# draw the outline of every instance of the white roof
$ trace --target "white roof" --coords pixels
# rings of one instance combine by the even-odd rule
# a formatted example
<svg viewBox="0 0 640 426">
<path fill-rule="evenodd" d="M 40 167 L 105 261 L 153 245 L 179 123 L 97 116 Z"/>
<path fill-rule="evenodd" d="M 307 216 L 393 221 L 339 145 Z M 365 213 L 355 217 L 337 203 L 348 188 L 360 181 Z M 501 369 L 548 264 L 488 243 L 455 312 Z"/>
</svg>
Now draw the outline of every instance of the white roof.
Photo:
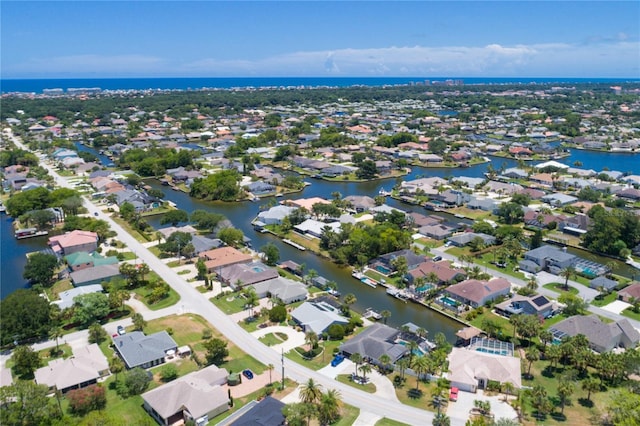
<svg viewBox="0 0 640 426">
<path fill-rule="evenodd" d="M 552 167 L 560 169 L 568 169 L 569 167 L 570 166 L 552 160 L 550 161 L 545 162 L 535 165 L 536 168 L 542 169 L 546 167 Z"/>
<path fill-rule="evenodd" d="M 497 381 L 501 383 L 510 382 L 518 389 L 522 387 L 521 378 L 521 360 L 515 357 L 489 354 L 465 348 L 453 348 L 449 356 L 449 370 L 448 379 L 453 382 L 464 383 L 478 386 L 478 379 L 483 379 Z"/>
</svg>

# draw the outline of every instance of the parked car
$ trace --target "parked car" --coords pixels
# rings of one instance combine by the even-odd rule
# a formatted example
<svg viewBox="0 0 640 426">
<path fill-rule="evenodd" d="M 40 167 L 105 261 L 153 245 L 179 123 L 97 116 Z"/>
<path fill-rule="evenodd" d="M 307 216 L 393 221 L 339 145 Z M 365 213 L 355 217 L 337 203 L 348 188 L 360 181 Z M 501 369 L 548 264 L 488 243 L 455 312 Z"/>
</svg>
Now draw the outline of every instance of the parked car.
<svg viewBox="0 0 640 426">
<path fill-rule="evenodd" d="M 126 331 L 124 327 L 120 325 L 118 326 L 117 327 L 117 331 L 118 335 L 122 335 L 126 334 Z"/>
<path fill-rule="evenodd" d="M 250 369 L 246 369 L 242 371 L 243 376 L 250 380 L 253 379 L 254 375 L 252 371 Z"/>
<path fill-rule="evenodd" d="M 98 212 L 94 212 L 94 216 L 98 216 L 99 215 Z"/>
<path fill-rule="evenodd" d="M 334 367 L 335 367 L 341 363 L 344 359 L 344 356 L 340 355 L 336 355 L 331 362 L 331 366 Z"/>
<path fill-rule="evenodd" d="M 457 401 L 458 397 L 458 391 L 459 391 L 457 387 L 452 387 L 451 386 L 449 399 L 454 402 Z"/>
<path fill-rule="evenodd" d="M 442 256 L 435 256 L 433 259 L 434 262 L 437 262 L 442 260 Z"/>
</svg>

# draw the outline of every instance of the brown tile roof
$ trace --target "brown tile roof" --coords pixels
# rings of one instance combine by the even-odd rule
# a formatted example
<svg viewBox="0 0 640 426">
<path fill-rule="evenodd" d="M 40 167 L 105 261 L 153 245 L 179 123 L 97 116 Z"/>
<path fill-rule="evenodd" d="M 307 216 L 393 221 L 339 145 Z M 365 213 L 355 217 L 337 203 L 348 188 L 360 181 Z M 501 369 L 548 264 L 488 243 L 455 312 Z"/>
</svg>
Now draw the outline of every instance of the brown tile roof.
<svg viewBox="0 0 640 426">
<path fill-rule="evenodd" d="M 247 263 L 253 260 L 251 256 L 243 253 L 232 247 L 223 247 L 207 251 L 200 254 L 200 257 L 205 259 L 205 264 L 208 270 L 214 269 L 239 263 Z"/>
</svg>

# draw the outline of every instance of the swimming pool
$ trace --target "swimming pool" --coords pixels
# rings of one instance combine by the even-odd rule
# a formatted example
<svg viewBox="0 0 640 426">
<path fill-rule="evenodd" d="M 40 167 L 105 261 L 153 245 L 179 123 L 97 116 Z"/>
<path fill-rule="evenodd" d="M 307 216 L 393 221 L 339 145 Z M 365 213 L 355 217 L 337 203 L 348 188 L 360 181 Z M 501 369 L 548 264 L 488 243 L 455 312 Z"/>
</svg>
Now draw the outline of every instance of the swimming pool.
<svg viewBox="0 0 640 426">
<path fill-rule="evenodd" d="M 441 303 L 442 303 L 451 307 L 456 307 L 460 305 L 460 303 L 456 301 L 455 300 L 445 296 L 440 299 Z"/>
<path fill-rule="evenodd" d="M 375 269 L 379 272 L 385 275 L 389 275 L 392 271 L 384 266 L 382 265 L 376 265 Z"/>
<path fill-rule="evenodd" d="M 421 356 L 425 355 L 425 352 L 420 348 L 412 350 L 413 355 L 417 356 Z M 402 340 L 398 340 L 397 343 L 404 346 L 407 346 L 408 344 L 406 341 Z"/>
<path fill-rule="evenodd" d="M 484 353 L 499 355 L 506 356 L 508 355 L 508 351 L 504 350 L 493 350 L 485 348 L 476 348 L 476 351 Z"/>
<path fill-rule="evenodd" d="M 421 293 L 427 292 L 428 291 L 435 287 L 431 285 L 426 285 L 416 288 L 416 292 Z"/>
</svg>

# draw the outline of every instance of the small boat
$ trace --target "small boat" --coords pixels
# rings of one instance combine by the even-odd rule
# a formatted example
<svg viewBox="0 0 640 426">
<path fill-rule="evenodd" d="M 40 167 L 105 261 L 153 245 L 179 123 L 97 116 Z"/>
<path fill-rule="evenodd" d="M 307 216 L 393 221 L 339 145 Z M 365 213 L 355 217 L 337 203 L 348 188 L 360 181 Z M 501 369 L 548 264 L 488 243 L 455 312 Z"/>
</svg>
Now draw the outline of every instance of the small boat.
<svg viewBox="0 0 640 426">
<path fill-rule="evenodd" d="M 377 283 L 373 280 L 365 276 L 365 277 L 360 278 L 360 281 L 365 284 L 373 288 L 375 288 L 377 287 Z"/>
<path fill-rule="evenodd" d="M 389 295 L 395 297 L 396 297 L 399 292 L 399 290 L 393 287 L 388 287 L 386 290 L 387 295 Z"/>
<path fill-rule="evenodd" d="M 379 195 L 383 196 L 387 196 L 391 195 L 391 192 L 387 191 L 383 188 L 381 188 L 378 193 Z"/>
</svg>

